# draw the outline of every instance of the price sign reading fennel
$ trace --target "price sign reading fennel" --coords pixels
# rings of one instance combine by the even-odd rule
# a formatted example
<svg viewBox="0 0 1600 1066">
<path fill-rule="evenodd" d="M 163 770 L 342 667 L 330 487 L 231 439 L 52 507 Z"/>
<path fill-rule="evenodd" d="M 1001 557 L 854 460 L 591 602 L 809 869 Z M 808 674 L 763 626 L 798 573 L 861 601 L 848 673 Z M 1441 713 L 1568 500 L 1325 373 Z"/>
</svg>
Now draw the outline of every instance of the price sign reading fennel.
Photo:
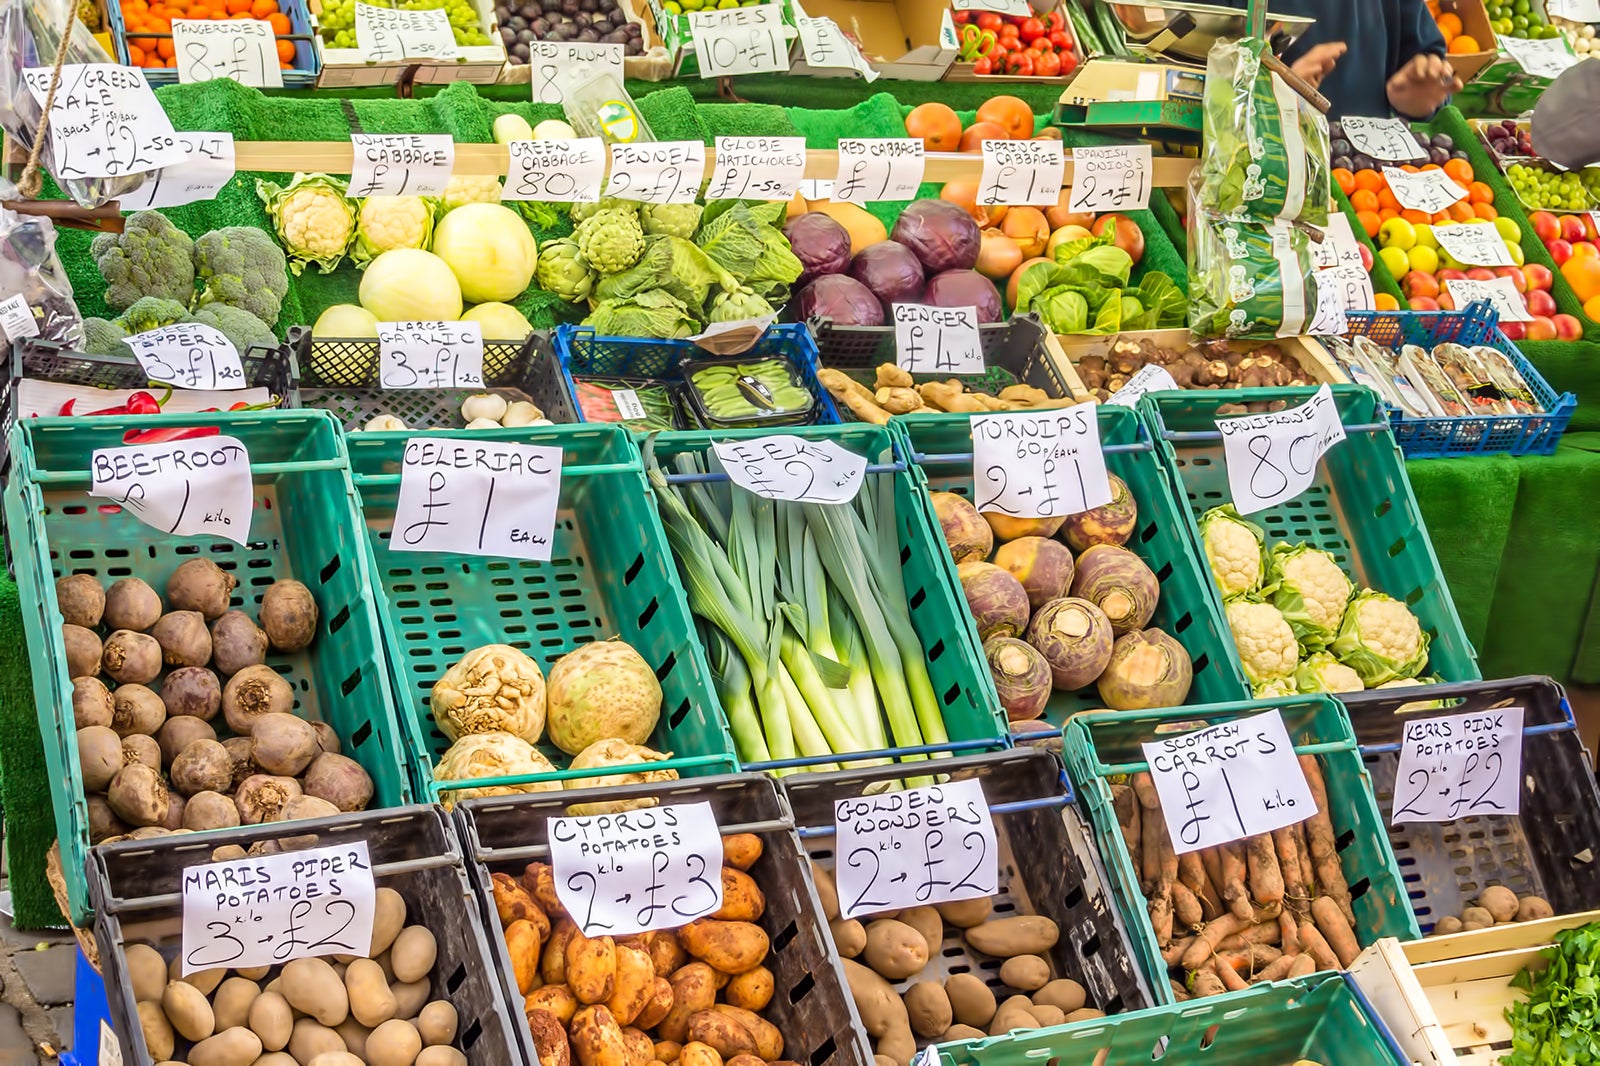
<svg viewBox="0 0 1600 1066">
<path fill-rule="evenodd" d="M 443 194 L 452 172 L 454 159 L 453 140 L 449 135 L 375 134 L 353 134 L 351 138 L 354 156 L 353 168 L 348 188 L 351 198 L 378 195 L 439 196 Z"/>
<path fill-rule="evenodd" d="M 974 500 L 979 512 L 996 512 L 1019 518 L 1058 518 L 1077 514 L 1110 503 L 1112 495 L 1101 445 L 1095 405 L 1087 404 L 1066 408 L 1029 412 L 1011 412 L 975 415 L 970 421 L 973 441 Z"/>
<path fill-rule="evenodd" d="M 142 368 L 151 380 L 183 388 L 205 390 L 232 390 L 246 387 L 239 354 L 233 343 L 216 327 L 200 324 L 176 324 L 136 334 L 126 338 Z"/>
<path fill-rule="evenodd" d="M 842 918 L 848 919 L 881 911 L 991 896 L 998 891 L 997 843 L 992 818 L 979 780 L 968 779 L 894 792 L 835 800 L 835 876 Z"/>
<path fill-rule="evenodd" d="M 357 46 L 367 60 L 377 62 L 393 62 L 406 59 L 448 61 L 458 59 L 460 54 L 455 41 L 448 13 L 443 9 L 393 9 L 357 1 L 354 12 Z"/>
<path fill-rule="evenodd" d="M 1391 823 L 1426 821 L 1441 822 L 1481 815 L 1517 815 L 1520 810 L 1523 707 L 1510 707 L 1453 715 L 1407 720 L 1396 770 Z"/>
<path fill-rule="evenodd" d="M 280 61 L 272 28 L 267 22 L 253 19 L 205 20 L 191 19 L 173 19 L 171 24 L 172 44 L 176 57 L 176 69 L 180 83 L 202 82 L 218 78 L 230 78 L 242 84 L 259 88 L 281 88 L 283 84 Z"/>
<path fill-rule="evenodd" d="M 925 165 L 924 141 L 913 138 L 889 138 L 855 139 L 846 138 L 838 141 L 839 169 L 833 184 L 833 200 L 860 205 L 880 201 L 913 199 L 922 182 Z"/>
<path fill-rule="evenodd" d="M 713 443 L 713 449 L 732 482 L 766 499 L 835 504 L 852 501 L 860 491 L 867 463 L 864 456 L 849 451 L 830 441 L 809 441 L 794 435 L 774 435 L 754 439 Z"/>
<path fill-rule="evenodd" d="M 983 162 L 977 202 L 986 205 L 1029 206 L 1054 206 L 1059 200 L 1064 174 L 1065 157 L 1062 142 L 1051 140 L 984 140 L 982 144 Z"/>
<path fill-rule="evenodd" d="M 390 542 L 391 551 L 441 552 L 547 561 L 551 558 L 562 468 L 562 448 L 440 437 L 412 437 L 406 441 Z"/>
<path fill-rule="evenodd" d="M 550 857 L 557 895 L 586 937 L 619 936 L 681 926 L 720 909 L 723 904 L 721 873 L 723 851 L 721 836 L 710 802 L 698 802 L 582 817 L 554 817 L 547 820 Z"/>
<path fill-rule="evenodd" d="M 1493 224 L 1437 224 L 1432 227 L 1432 232 L 1442 249 L 1457 260 L 1470 266 L 1497 267 L 1514 265 L 1504 239 Z"/>
<path fill-rule="evenodd" d="M 1148 205 L 1151 186 L 1152 157 L 1150 144 L 1073 148 L 1074 169 L 1069 212 L 1101 212 L 1145 209 Z"/>
<path fill-rule="evenodd" d="M 893 312 L 898 365 L 911 374 L 980 375 L 986 370 L 982 349 L 976 307 L 947 308 L 916 304 L 896 303 Z"/>
<path fill-rule="evenodd" d="M 788 48 L 789 30 L 783 23 L 779 4 L 758 4 L 753 6 L 689 12 L 690 29 L 702 79 L 765 72 L 786 72 L 789 67 Z"/>
<path fill-rule="evenodd" d="M 142 71 L 112 63 L 64 64 L 51 109 L 49 128 L 54 166 L 52 171 L 57 180 L 119 176 L 150 171 L 183 162 L 185 155 L 171 123 Z M 24 68 L 23 79 L 36 103 L 43 108 L 52 74 L 51 66 Z"/>
<path fill-rule="evenodd" d="M 513 141 L 508 143 L 509 163 L 507 177 L 502 190 L 502 200 L 590 203 L 598 203 L 605 176 L 606 153 L 603 140 L 597 137 L 572 140 Z"/>
<path fill-rule="evenodd" d="M 535 41 L 528 44 L 533 103 L 564 105 L 568 91 L 603 74 L 611 74 L 620 86 L 624 79 L 624 46 L 619 44 L 560 41 Z"/>
<path fill-rule="evenodd" d="M 706 159 L 705 146 L 701 141 L 674 141 L 636 144 L 611 144 L 611 169 L 605 196 L 628 200 L 661 204 L 694 202 L 703 179 Z"/>
<path fill-rule="evenodd" d="M 225 132 L 178 132 L 176 137 L 186 156 L 182 164 L 149 172 L 138 188 L 120 197 L 120 208 L 125 211 L 177 206 L 214 198 L 218 192 L 235 174 L 235 147 L 232 134 Z"/>
<path fill-rule="evenodd" d="M 214 435 L 194 439 L 95 450 L 92 455 L 90 495 L 123 506 L 147 525 L 180 536 L 210 535 L 226 538 L 242 545 L 248 542 L 254 498 L 249 456 L 244 443 L 230 436 Z"/>
<path fill-rule="evenodd" d="M 380 371 L 380 389 L 483 388 L 483 336 L 480 322 L 382 322 L 378 324 Z"/>
<path fill-rule="evenodd" d="M 1399 119 L 1357 116 L 1346 116 L 1340 120 L 1346 137 L 1357 152 L 1383 162 L 1406 163 L 1425 158 L 1427 154 L 1419 145 L 1406 123 Z"/>
<path fill-rule="evenodd" d="M 223 967 L 247 968 L 264 967 L 301 958 L 338 954 L 364 955 L 371 943 L 376 893 L 367 844 L 364 840 L 346 844 L 191 866 L 182 871 L 182 940 L 180 962 L 182 975 Z"/>
<path fill-rule="evenodd" d="M 1249 515 L 1296 497 L 1312 484 L 1319 459 L 1346 435 L 1329 385 L 1323 384 L 1308 402 L 1287 410 L 1216 419 L 1222 439 L 1232 501 L 1241 515 Z"/>
<path fill-rule="evenodd" d="M 1468 193 L 1441 171 L 1420 171 L 1413 173 L 1387 166 L 1381 169 L 1391 191 L 1402 208 L 1436 214 L 1467 197 Z"/>
<path fill-rule="evenodd" d="M 788 200 L 793 198 L 803 177 L 806 163 L 806 148 L 804 137 L 717 137 L 714 172 L 706 193 L 707 201 L 723 199 Z"/>
<path fill-rule="evenodd" d="M 1315 812 L 1315 802 L 1278 710 L 1181 734 L 1168 735 L 1142 745 L 1174 849 L 1179 855 L 1269 832 L 1305 820 Z"/>
</svg>

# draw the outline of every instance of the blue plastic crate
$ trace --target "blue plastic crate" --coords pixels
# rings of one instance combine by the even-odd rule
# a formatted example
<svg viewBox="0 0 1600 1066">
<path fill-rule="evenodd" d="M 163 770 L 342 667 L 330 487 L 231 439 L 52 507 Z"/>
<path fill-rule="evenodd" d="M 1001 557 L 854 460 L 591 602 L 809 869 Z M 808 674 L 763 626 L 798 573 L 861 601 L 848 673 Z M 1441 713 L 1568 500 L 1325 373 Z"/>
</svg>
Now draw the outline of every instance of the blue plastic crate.
<svg viewBox="0 0 1600 1066">
<path fill-rule="evenodd" d="M 1578 404 L 1573 393 L 1557 394 L 1498 327 L 1498 314 L 1486 303 L 1476 302 L 1463 312 L 1349 312 L 1349 336 L 1363 335 L 1382 346 L 1397 349 L 1407 343 L 1430 349 L 1442 343 L 1490 347 L 1506 355 L 1547 413 L 1513 415 L 1413 418 L 1390 406 L 1389 419 L 1396 440 L 1407 458 L 1430 458 L 1479 454 L 1552 455 Z"/>
<path fill-rule="evenodd" d="M 279 0 L 280 10 L 289 18 L 291 30 L 290 37 L 295 43 L 295 57 L 291 69 L 281 70 L 284 88 L 308 89 L 314 87 L 321 70 L 321 54 L 314 45 L 316 36 L 306 0 Z M 128 34 L 118 0 L 106 0 L 107 27 L 113 42 L 116 61 L 124 65 L 132 66 L 128 49 Z M 151 87 L 177 84 L 179 79 L 175 68 L 140 68 Z M 146 37 L 150 34 L 135 32 L 134 37 Z"/>
</svg>

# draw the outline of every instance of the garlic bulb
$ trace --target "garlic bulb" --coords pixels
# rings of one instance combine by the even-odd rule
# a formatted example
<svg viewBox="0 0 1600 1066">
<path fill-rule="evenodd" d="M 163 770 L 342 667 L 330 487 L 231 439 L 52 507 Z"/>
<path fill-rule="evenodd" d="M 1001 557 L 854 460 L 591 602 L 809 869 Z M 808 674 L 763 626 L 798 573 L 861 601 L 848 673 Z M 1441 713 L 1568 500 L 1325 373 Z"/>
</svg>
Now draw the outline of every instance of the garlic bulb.
<svg viewBox="0 0 1600 1066">
<path fill-rule="evenodd" d="M 481 419 L 487 419 L 498 423 L 506 413 L 508 405 L 504 397 L 496 394 L 488 393 L 479 393 L 468 396 L 463 402 L 461 409 L 462 418 L 469 422 Z"/>
<path fill-rule="evenodd" d="M 473 430 L 497 428 L 501 428 L 501 423 L 493 419 L 482 417 L 471 419 L 464 428 Z"/>
<path fill-rule="evenodd" d="M 369 432 L 381 432 L 404 431 L 408 428 L 403 421 L 395 415 L 381 414 L 372 418 L 364 425 L 363 430 Z"/>
<path fill-rule="evenodd" d="M 519 427 L 532 424 L 537 420 L 543 419 L 543 413 L 540 408 L 531 402 L 518 400 L 510 403 L 505 413 L 500 420 L 501 425 L 508 427 Z"/>
</svg>

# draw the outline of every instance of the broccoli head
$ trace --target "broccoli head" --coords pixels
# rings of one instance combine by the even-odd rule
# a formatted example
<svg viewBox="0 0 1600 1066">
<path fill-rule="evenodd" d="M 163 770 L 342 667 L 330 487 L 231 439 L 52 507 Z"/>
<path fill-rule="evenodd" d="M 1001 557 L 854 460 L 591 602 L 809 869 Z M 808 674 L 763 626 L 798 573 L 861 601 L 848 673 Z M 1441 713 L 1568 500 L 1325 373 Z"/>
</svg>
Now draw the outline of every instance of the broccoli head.
<svg viewBox="0 0 1600 1066">
<path fill-rule="evenodd" d="M 241 355 L 252 345 L 276 346 L 278 342 L 271 328 L 262 320 L 247 310 L 224 303 L 211 303 L 201 307 L 188 317 L 189 322 L 214 326 L 232 343 Z"/>
<path fill-rule="evenodd" d="M 85 353 L 95 355 L 114 355 L 132 357 L 132 351 L 123 341 L 130 334 L 116 322 L 96 317 L 84 318 L 82 349 Z"/>
<path fill-rule="evenodd" d="M 203 287 L 199 299 L 200 305 L 221 304 L 246 310 L 268 326 L 277 322 L 283 299 L 288 291 L 286 255 L 268 232 L 251 227 L 233 226 L 206 233 L 194 243 L 194 258 Z"/>
<path fill-rule="evenodd" d="M 130 334 L 136 334 L 180 322 L 187 321 L 189 317 L 188 308 L 183 302 L 151 296 L 145 296 L 136 301 L 116 320 L 116 324 L 123 328 Z"/>
<path fill-rule="evenodd" d="M 127 310 L 143 297 L 158 297 L 187 305 L 193 296 L 195 278 L 193 258 L 194 241 L 157 211 L 139 211 L 128 217 L 122 234 L 101 233 L 91 243 L 91 253 L 107 285 L 105 300 L 107 306 L 119 311 Z"/>
</svg>

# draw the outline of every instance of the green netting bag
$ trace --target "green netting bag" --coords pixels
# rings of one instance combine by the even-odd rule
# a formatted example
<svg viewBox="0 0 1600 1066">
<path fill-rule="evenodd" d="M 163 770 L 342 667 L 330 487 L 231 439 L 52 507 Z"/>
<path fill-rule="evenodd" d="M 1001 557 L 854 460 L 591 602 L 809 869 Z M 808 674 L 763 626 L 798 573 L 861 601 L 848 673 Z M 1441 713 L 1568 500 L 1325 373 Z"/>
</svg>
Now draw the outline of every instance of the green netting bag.
<svg viewBox="0 0 1600 1066">
<path fill-rule="evenodd" d="M 1307 234 L 1283 221 L 1265 225 L 1213 215 L 1196 207 L 1191 188 L 1188 252 L 1191 331 L 1199 338 L 1250 338 L 1269 339 L 1301 335 L 1316 313 L 1317 294 Z"/>
</svg>

